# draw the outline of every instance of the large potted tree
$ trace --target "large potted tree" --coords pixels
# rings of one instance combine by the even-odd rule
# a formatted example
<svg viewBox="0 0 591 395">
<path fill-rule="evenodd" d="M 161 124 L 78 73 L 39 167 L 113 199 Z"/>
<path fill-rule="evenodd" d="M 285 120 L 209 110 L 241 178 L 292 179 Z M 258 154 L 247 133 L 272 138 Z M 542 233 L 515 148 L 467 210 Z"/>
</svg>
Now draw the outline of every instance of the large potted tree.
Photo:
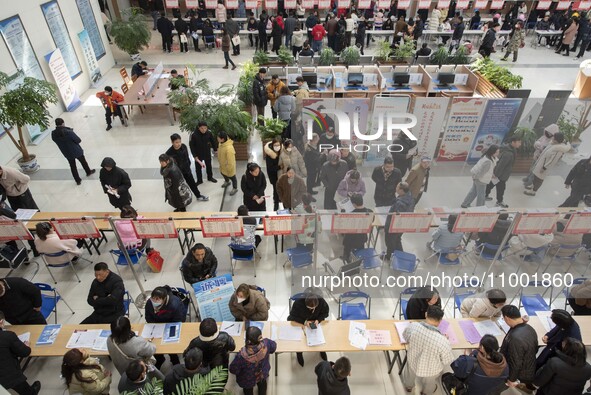
<svg viewBox="0 0 591 395">
<path fill-rule="evenodd" d="M 116 46 L 126 53 L 130 55 L 131 59 L 135 61 L 140 59 L 140 51 L 149 45 L 151 38 L 151 33 L 147 26 L 146 22 L 141 9 L 133 7 L 123 11 L 126 20 L 117 20 L 112 23 L 111 30 L 111 35 Z"/>
<path fill-rule="evenodd" d="M 259 70 L 259 64 L 248 61 L 243 64 L 241 68 L 241 72 L 237 88 L 237 96 L 240 101 L 244 104 L 244 110 L 253 115 L 253 82 Z"/>
<path fill-rule="evenodd" d="M 0 91 L 5 91 L 0 97 L 0 120 L 8 137 L 20 152 L 22 157 L 18 159 L 18 163 L 24 173 L 35 173 L 39 168 L 35 155 L 29 153 L 23 129 L 26 125 L 37 126 L 43 129 L 48 128 L 51 114 L 48 109 L 48 105 L 57 103 L 58 99 L 55 86 L 46 81 L 26 76 L 21 82 L 22 74 L 18 73 L 12 76 L 0 72 Z M 18 135 L 15 135 L 11 127 L 16 127 Z"/>
</svg>

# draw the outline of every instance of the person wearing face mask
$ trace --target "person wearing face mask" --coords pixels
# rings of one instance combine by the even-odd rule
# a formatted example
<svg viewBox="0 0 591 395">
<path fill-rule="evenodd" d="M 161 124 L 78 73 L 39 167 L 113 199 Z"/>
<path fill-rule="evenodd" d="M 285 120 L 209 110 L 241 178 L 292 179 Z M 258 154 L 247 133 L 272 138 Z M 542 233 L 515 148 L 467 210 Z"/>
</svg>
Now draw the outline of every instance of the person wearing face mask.
<svg viewBox="0 0 591 395">
<path fill-rule="evenodd" d="M 357 159 L 355 155 L 355 154 L 350 151 L 349 146 L 342 146 L 341 148 L 340 146 L 341 159 L 345 161 L 347 163 L 348 167 L 349 170 L 353 170 L 357 169 Z"/>
<path fill-rule="evenodd" d="M 487 334 L 481 339 L 477 350 L 473 350 L 469 355 L 463 355 L 457 358 L 451 365 L 455 377 L 463 381 L 468 386 L 468 390 L 464 395 L 472 395 L 485 394 L 491 388 L 499 387 L 508 378 L 509 370 L 505 357 L 499 351 L 499 345 L 498 341 L 493 335 Z"/>
<path fill-rule="evenodd" d="M 244 321 L 248 320 L 255 321 L 267 321 L 270 305 L 270 303 L 262 293 L 263 292 L 258 291 L 256 286 L 243 283 L 236 290 L 230 299 L 229 304 L 230 311 L 237 321 Z"/>
<path fill-rule="evenodd" d="M 348 167 L 346 162 L 340 159 L 340 152 L 336 149 L 332 149 L 328 155 L 328 161 L 321 166 L 320 179 L 325 188 L 324 203 L 324 209 L 336 209 L 337 205 L 334 198 L 341 180 L 343 180 L 348 171 Z"/>
<path fill-rule="evenodd" d="M 336 137 L 334 126 L 334 122 L 329 116 L 324 116 L 329 126 L 325 133 L 321 134 L 320 137 L 319 142 L 321 150 L 329 151 L 333 149 L 338 149 L 342 144 L 337 135 Z"/>
<path fill-rule="evenodd" d="M 145 308 L 145 318 L 147 323 L 161 323 L 186 322 L 187 306 L 178 297 L 173 294 L 170 286 L 159 286 L 152 291 L 150 299 L 147 302 Z M 159 371 L 165 360 L 165 356 L 161 354 L 156 354 L 155 357 L 156 361 L 155 366 Z M 178 365 L 180 362 L 177 354 L 169 354 L 172 365 Z"/>
<path fill-rule="evenodd" d="M 304 326 L 312 327 L 317 326 L 329 316 L 329 305 L 321 295 L 321 291 L 313 288 L 307 288 L 304 292 L 301 298 L 296 299 L 293 303 L 286 321 L 291 321 L 296 322 Z M 303 353 L 296 353 L 297 360 L 300 366 L 304 367 L 304 362 Z M 321 352 L 321 358 L 325 361 L 327 360 L 327 356 L 325 352 Z"/>
<path fill-rule="evenodd" d="M 131 205 L 132 198 L 129 192 L 129 189 L 132 185 L 128 173 L 124 170 L 116 166 L 116 162 L 111 157 L 107 157 L 102 160 L 99 176 L 99 180 L 103 189 L 104 193 L 108 195 L 110 203 L 116 208 L 121 209 L 125 206 Z"/>
<path fill-rule="evenodd" d="M 267 174 L 269 181 L 273 187 L 273 197 L 274 205 L 273 210 L 277 212 L 279 205 L 279 197 L 277 193 L 276 185 L 280 171 L 279 162 L 280 153 L 282 148 L 282 138 L 277 136 L 270 142 L 264 145 L 264 151 L 266 164 Z"/>
<path fill-rule="evenodd" d="M 131 362 L 125 372 L 122 376 L 118 384 L 118 389 L 119 393 L 135 393 L 139 394 L 144 393 L 144 388 L 147 383 L 151 382 L 153 377 L 155 377 L 162 380 L 162 374 L 157 370 L 150 371 L 150 370 L 143 360 L 138 359 Z M 155 374 L 155 372 L 160 373 L 160 375 Z"/>
<path fill-rule="evenodd" d="M 297 148 L 296 148 L 291 139 L 286 139 L 283 144 L 283 149 L 280 153 L 279 158 L 279 166 L 280 170 L 278 175 L 280 176 L 286 173 L 286 168 L 292 168 L 298 176 L 303 177 L 307 177 L 307 171 L 304 160 L 301 154 Z"/>
<path fill-rule="evenodd" d="M 304 180 L 300 176 L 296 174 L 293 168 L 288 167 L 286 173 L 280 176 L 277 182 L 277 191 L 280 199 L 283 205 L 284 209 L 293 209 L 301 203 L 303 194 L 306 193 L 306 185 Z"/>
<path fill-rule="evenodd" d="M 124 96 L 117 92 L 113 90 L 110 86 L 106 86 L 103 92 L 97 92 L 96 97 L 100 99 L 105 109 L 105 117 L 107 125 L 106 131 L 112 130 L 112 116 L 117 116 L 121 119 L 121 124 L 127 126 L 124 120 L 121 108 L 118 103 L 124 102 Z"/>
<path fill-rule="evenodd" d="M 429 285 L 427 285 L 418 289 L 411 297 L 408 302 L 405 315 L 407 320 L 421 320 L 425 318 L 425 315 L 429 306 L 437 306 L 441 308 L 441 301 L 437 289 Z"/>
<path fill-rule="evenodd" d="M 243 194 L 243 202 L 250 211 L 266 211 L 266 202 L 265 191 L 267 184 L 266 179 L 260 167 L 257 163 L 248 163 L 246 171 L 241 180 L 241 187 Z"/>
<path fill-rule="evenodd" d="M 340 181 L 337 190 L 339 200 L 352 196 L 357 194 L 363 197 L 366 192 L 365 184 L 358 170 L 349 170 L 346 174 L 344 179 Z"/>
</svg>

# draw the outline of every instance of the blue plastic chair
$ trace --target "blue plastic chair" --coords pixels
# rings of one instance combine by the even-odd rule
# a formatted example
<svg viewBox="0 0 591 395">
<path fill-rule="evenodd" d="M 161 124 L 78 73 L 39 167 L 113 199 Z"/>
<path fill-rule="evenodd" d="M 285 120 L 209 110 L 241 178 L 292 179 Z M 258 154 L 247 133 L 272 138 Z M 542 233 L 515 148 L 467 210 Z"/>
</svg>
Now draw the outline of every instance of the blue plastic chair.
<svg viewBox="0 0 591 395">
<path fill-rule="evenodd" d="M 371 297 L 366 293 L 359 291 L 348 291 L 339 296 L 339 308 L 338 319 L 349 320 L 365 320 L 370 319 Z M 364 299 L 364 302 L 352 302 L 357 299 Z"/>
<path fill-rule="evenodd" d="M 256 264 L 255 260 L 256 256 L 256 247 L 253 245 L 247 245 L 235 244 L 231 243 L 227 246 L 230 248 L 231 268 L 231 273 L 234 277 L 234 272 L 235 266 L 238 261 L 242 261 L 247 262 L 252 261 L 253 263 L 254 277 L 256 277 Z M 238 255 L 234 252 L 241 251 L 247 252 L 250 251 L 250 252 L 247 256 Z"/>
<path fill-rule="evenodd" d="M 552 295 L 552 286 L 548 287 L 540 281 L 531 281 L 527 286 L 533 288 L 542 287 L 546 289 L 542 294 L 538 293 L 530 294 L 524 294 L 524 286 L 521 290 L 520 301 L 520 308 L 523 307 L 529 316 L 536 316 L 538 311 L 551 311 Z M 545 294 L 550 290 L 550 303 L 547 303 L 544 298 Z"/>
<path fill-rule="evenodd" d="M 57 325 L 57 304 L 61 299 L 64 303 L 73 314 L 75 313 L 66 301 L 64 300 L 56 289 L 50 285 L 45 283 L 35 283 L 35 286 L 41 291 L 42 301 L 41 312 L 43 316 L 46 320 L 54 312 L 54 321 Z"/>
<path fill-rule="evenodd" d="M 56 253 L 42 253 L 40 254 L 45 265 L 49 273 L 55 284 L 58 284 L 53 274 L 50 269 L 50 267 L 55 268 L 67 267 L 68 266 L 71 268 L 79 283 L 82 282 L 77 274 L 77 273 L 71 260 L 67 258 L 68 251 L 60 251 Z M 60 263 L 54 263 L 50 264 L 45 257 L 55 258 L 64 257 L 64 262 Z"/>
<path fill-rule="evenodd" d="M 119 275 L 122 273 L 119 270 L 119 266 L 128 266 L 127 260 L 122 250 L 118 249 L 114 249 L 109 251 Z M 141 257 L 145 255 L 145 250 L 148 244 L 147 243 L 143 250 L 137 249 L 138 248 L 127 249 L 127 252 L 133 265 L 139 265 L 141 261 Z M 145 281 L 147 281 L 144 270 L 140 270 Z"/>
<path fill-rule="evenodd" d="M 406 312 L 407 305 L 410 298 L 419 288 L 417 287 L 413 287 L 409 288 L 405 288 L 400 294 L 400 296 L 395 308 L 394 312 L 392 316 L 394 319 L 396 315 L 396 310 L 398 309 L 398 305 L 400 305 L 399 315 L 398 319 L 402 319 L 403 316 L 405 320 L 407 319 Z"/>
<path fill-rule="evenodd" d="M 291 311 L 293 304 L 296 300 L 305 298 L 306 297 L 306 293 L 302 292 L 303 293 L 297 293 L 293 295 L 289 298 L 289 310 Z"/>
<path fill-rule="evenodd" d="M 362 259 L 362 266 L 364 270 L 370 270 L 379 269 L 379 277 L 381 280 L 383 265 L 383 261 L 385 257 L 385 253 L 379 253 L 373 248 L 365 248 L 361 249 L 357 249 L 352 251 L 354 259 Z"/>
<path fill-rule="evenodd" d="M 568 245 L 560 244 L 556 252 L 552 257 L 550 261 L 542 271 L 542 273 L 546 273 L 549 267 L 555 260 L 562 261 L 569 261 L 570 263 L 564 273 L 569 273 L 571 266 L 576 262 L 578 255 L 586 248 L 582 245 Z M 566 250 L 567 255 L 563 256 L 557 256 L 561 252 L 565 252 Z"/>
<path fill-rule="evenodd" d="M 522 257 L 521 262 L 516 273 L 517 275 L 521 270 L 522 266 L 527 262 L 533 263 L 537 263 L 536 272 L 537 273 L 541 264 L 545 258 L 549 247 L 549 245 L 545 245 L 540 247 L 535 248 L 527 247 L 521 252 L 529 252 L 529 254 L 523 254 Z"/>
<path fill-rule="evenodd" d="M 123 302 L 125 311 L 125 315 L 130 318 L 130 313 L 129 308 L 130 310 L 130 305 L 133 304 L 136 309 L 137 309 L 140 316 L 140 317 L 144 317 L 141 311 L 137 306 L 133 300 L 133 299 L 129 291 L 125 291 Z"/>
<path fill-rule="evenodd" d="M 302 269 L 311 266 L 313 263 L 313 251 L 305 247 L 295 247 L 293 248 L 288 248 L 286 251 L 287 260 L 285 261 L 283 266 L 289 262 L 291 265 L 291 271 L 292 287 L 294 284 L 294 269 Z"/>
<path fill-rule="evenodd" d="M 416 270 L 420 261 L 414 254 L 396 250 L 391 254 L 391 259 L 390 266 L 392 270 L 408 273 L 414 273 Z"/>
</svg>

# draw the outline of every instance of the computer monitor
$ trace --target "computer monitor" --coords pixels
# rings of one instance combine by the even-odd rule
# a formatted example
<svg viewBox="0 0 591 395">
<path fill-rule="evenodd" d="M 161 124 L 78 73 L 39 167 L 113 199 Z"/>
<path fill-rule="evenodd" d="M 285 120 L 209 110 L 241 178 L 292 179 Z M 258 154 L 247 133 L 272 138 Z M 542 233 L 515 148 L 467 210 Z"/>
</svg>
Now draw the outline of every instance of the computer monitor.
<svg viewBox="0 0 591 395">
<path fill-rule="evenodd" d="M 302 77 L 306 83 L 307 83 L 309 88 L 315 88 L 317 85 L 317 74 L 315 73 L 302 73 Z"/>
<path fill-rule="evenodd" d="M 399 86 L 409 85 L 408 84 L 410 80 L 410 75 L 411 74 L 407 73 L 394 72 L 393 75 L 393 84 Z"/>
<path fill-rule="evenodd" d="M 441 72 L 439 73 L 438 74 L 438 85 L 443 86 L 453 85 L 455 80 L 455 74 L 453 73 L 449 73 Z"/>
<path fill-rule="evenodd" d="M 364 84 L 363 83 L 363 74 L 361 73 L 349 73 L 348 76 L 348 85 L 355 86 Z"/>
</svg>

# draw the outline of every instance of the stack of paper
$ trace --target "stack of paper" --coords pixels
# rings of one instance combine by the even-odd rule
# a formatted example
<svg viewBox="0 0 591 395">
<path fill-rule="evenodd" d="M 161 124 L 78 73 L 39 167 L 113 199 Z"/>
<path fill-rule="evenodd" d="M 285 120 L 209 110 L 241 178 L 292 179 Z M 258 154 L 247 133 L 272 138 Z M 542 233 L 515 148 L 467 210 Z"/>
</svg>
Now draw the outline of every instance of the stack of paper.
<svg viewBox="0 0 591 395">
<path fill-rule="evenodd" d="M 474 326 L 480 335 L 482 337 L 487 334 L 488 334 L 492 335 L 496 337 L 497 336 L 503 335 L 503 333 L 495 322 L 490 320 L 482 320 L 484 321 L 479 321 L 474 323 Z"/>
<path fill-rule="evenodd" d="M 220 331 L 226 332 L 227 333 L 231 336 L 240 336 L 244 322 L 241 322 L 223 321 L 221 325 Z"/>
<path fill-rule="evenodd" d="M 162 342 L 165 343 L 179 342 L 180 340 L 181 327 L 182 323 L 181 322 L 178 322 L 174 323 L 166 323 L 165 325 Z"/>
<path fill-rule="evenodd" d="M 359 322 L 351 321 L 349 331 L 349 341 L 352 346 L 364 351 L 369 343 L 369 335 L 366 330 L 366 324 Z"/>
<path fill-rule="evenodd" d="M 278 334 L 277 338 L 280 340 L 293 341 L 301 341 L 302 335 L 303 335 L 302 328 L 298 326 L 287 325 L 285 326 L 280 326 L 278 329 Z"/>
<path fill-rule="evenodd" d="M 107 345 L 107 340 L 110 335 L 111 335 L 111 331 L 109 330 L 101 330 L 99 335 L 97 339 L 95 340 L 94 345 L 92 348 L 93 350 L 102 351 L 106 351 L 108 350 Z"/>
<path fill-rule="evenodd" d="M 403 333 L 406 328 L 412 323 L 408 321 L 398 321 L 394 323 L 401 343 L 403 344 L 407 343 L 407 342 L 403 336 Z"/>
<path fill-rule="evenodd" d="M 496 322 L 499 327 L 507 334 L 510 329 L 510 328 L 506 323 L 503 318 L 498 318 Z"/>
<path fill-rule="evenodd" d="M 554 328 L 556 324 L 551 320 L 552 311 L 536 311 L 536 315 L 539 319 L 547 332 Z"/>
<path fill-rule="evenodd" d="M 23 342 L 28 342 L 30 341 L 30 337 L 31 333 L 30 332 L 26 332 L 18 336 L 19 340 L 21 340 Z"/>
<path fill-rule="evenodd" d="M 439 326 L 439 328 L 440 332 L 448 338 L 449 342 L 453 345 L 458 343 L 459 342 L 454 330 L 451 327 L 449 322 L 445 320 L 442 320 Z"/>
<path fill-rule="evenodd" d="M 324 336 L 323 331 L 320 325 L 316 329 L 312 329 L 308 327 L 305 328 L 305 332 L 307 340 L 307 345 L 310 346 L 314 346 L 321 345 L 326 343 Z"/>
<path fill-rule="evenodd" d="M 38 339 L 36 345 L 48 345 L 53 344 L 58 334 L 61 329 L 61 325 L 46 325 L 43 330 Z"/>
<path fill-rule="evenodd" d="M 144 325 L 141 336 L 142 337 L 146 339 L 158 338 L 162 338 L 164 333 L 165 328 L 165 324 L 158 324 L 148 323 Z"/>
<path fill-rule="evenodd" d="M 71 336 L 67 344 L 66 343 L 66 348 L 93 348 L 96 340 L 97 340 L 101 333 L 101 329 L 91 330 L 80 329 L 74 331 Z"/>
<path fill-rule="evenodd" d="M 469 320 L 459 320 L 459 325 L 463 332 L 465 338 L 469 343 L 474 344 L 478 344 L 482 336 L 479 333 L 475 326 L 473 321 Z"/>
</svg>

